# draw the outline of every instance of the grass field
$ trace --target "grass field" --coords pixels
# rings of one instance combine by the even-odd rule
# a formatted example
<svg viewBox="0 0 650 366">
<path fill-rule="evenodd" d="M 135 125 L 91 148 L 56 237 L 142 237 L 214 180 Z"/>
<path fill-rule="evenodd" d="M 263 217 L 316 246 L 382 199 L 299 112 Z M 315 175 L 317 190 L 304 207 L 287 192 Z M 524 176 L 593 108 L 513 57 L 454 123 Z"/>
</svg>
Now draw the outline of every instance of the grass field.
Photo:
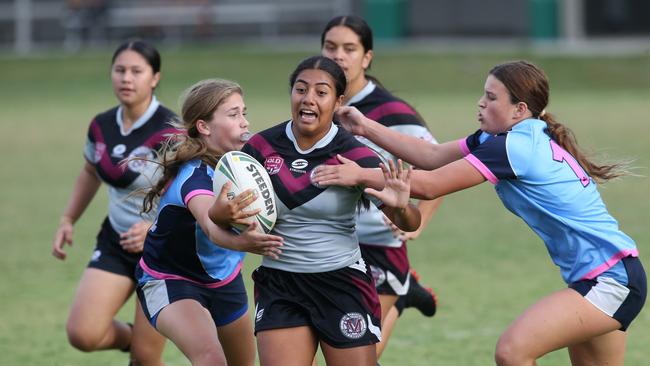
<svg viewBox="0 0 650 366">
<path fill-rule="evenodd" d="M 116 104 L 109 82 L 109 62 L 112 49 L 75 55 L 48 54 L 26 58 L 0 57 L 0 109 L 2 169 L 0 225 L 3 241 L 0 257 L 0 310 L 0 365 L 127 365 L 127 355 L 117 352 L 81 353 L 68 346 L 64 326 L 69 306 L 81 272 L 90 254 L 97 229 L 107 209 L 104 189 L 75 227 L 75 244 L 64 264 L 50 256 L 51 239 L 82 162 L 81 154 L 90 117 Z M 650 56 L 604 57 L 566 57 L 521 53 L 499 54 L 440 54 L 378 47 L 371 71 L 390 89 L 413 104 L 426 119 L 435 136 L 442 142 L 474 132 L 476 107 L 488 69 L 498 62 L 525 57 L 546 69 L 551 81 L 551 104 L 547 110 L 574 129 L 582 145 L 612 159 L 634 159 L 637 174 L 601 187 L 601 194 L 624 230 L 637 241 L 643 259 L 649 264 L 648 200 L 650 149 L 647 139 L 650 110 Z M 382 365 L 491 365 L 494 346 L 502 330 L 524 309 L 540 297 L 564 286 L 541 241 L 518 219 L 504 210 L 489 183 L 475 188 L 448 196 L 423 236 L 409 246 L 411 260 L 426 284 L 433 286 L 441 299 L 438 314 L 432 319 L 422 317 L 415 310 L 405 311 L 382 360 Z M 163 103 L 177 111 L 180 92 L 199 79 L 211 77 L 229 78 L 242 83 L 253 131 L 264 128 L 289 117 L 288 75 L 309 50 L 282 52 L 250 47 L 201 47 L 163 50 L 163 79 L 158 94 Z M 627 365 L 646 365 L 650 354 L 650 312 L 646 309 L 629 328 Z M 543 357 L 539 365 L 568 365 L 567 351 L 561 350 Z M 167 344 L 165 359 L 168 365 L 189 365 L 173 344 Z M 251 254 L 246 259 L 245 278 L 260 260 Z M 132 303 L 119 316 L 126 321 L 132 317 Z"/>
</svg>

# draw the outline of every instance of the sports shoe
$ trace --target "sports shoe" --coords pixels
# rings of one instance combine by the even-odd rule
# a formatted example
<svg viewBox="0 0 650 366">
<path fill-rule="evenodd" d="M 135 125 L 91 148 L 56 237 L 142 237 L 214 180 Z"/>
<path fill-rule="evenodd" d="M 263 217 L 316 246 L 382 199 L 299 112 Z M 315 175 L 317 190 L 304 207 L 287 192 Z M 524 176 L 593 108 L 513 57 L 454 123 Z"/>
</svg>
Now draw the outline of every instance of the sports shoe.
<svg viewBox="0 0 650 366">
<path fill-rule="evenodd" d="M 420 277 L 414 269 L 410 269 L 411 279 L 409 288 L 406 294 L 402 296 L 404 300 L 404 308 L 414 307 L 418 309 L 422 314 L 428 317 L 431 317 L 435 315 L 437 308 L 437 296 L 431 288 L 422 286 L 419 282 Z"/>
</svg>

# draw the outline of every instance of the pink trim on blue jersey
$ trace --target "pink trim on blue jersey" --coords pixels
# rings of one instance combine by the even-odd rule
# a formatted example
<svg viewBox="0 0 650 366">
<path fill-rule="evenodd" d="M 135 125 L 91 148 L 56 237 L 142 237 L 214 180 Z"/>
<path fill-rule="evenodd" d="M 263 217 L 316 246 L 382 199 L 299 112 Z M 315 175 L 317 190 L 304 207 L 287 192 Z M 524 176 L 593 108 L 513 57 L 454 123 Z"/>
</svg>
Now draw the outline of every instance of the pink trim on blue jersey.
<svg viewBox="0 0 650 366">
<path fill-rule="evenodd" d="M 583 276 L 580 280 L 590 279 L 594 279 L 599 275 L 603 273 L 612 267 L 622 259 L 629 256 L 638 257 L 639 253 L 637 247 L 632 249 L 626 249 L 621 251 L 617 253 L 609 259 Z"/>
<path fill-rule="evenodd" d="M 458 140 L 458 144 L 464 156 L 465 155 L 469 155 L 471 152 L 467 144 L 466 139 L 467 138 L 462 138 Z"/>
<path fill-rule="evenodd" d="M 200 195 L 204 195 L 213 196 L 215 195 L 213 191 L 209 190 L 199 189 L 192 191 L 187 194 L 184 199 L 184 203 L 187 207 L 189 201 L 194 197 Z"/>
<path fill-rule="evenodd" d="M 169 274 L 156 271 L 147 266 L 142 257 L 139 262 L 139 264 L 144 272 L 157 279 L 162 280 L 181 280 L 189 282 L 205 288 L 218 288 L 226 285 L 235 279 L 240 272 L 241 271 L 242 263 L 240 262 L 230 275 L 226 278 L 220 281 L 212 283 L 203 283 L 193 280 L 189 278 L 174 274 Z"/>
<path fill-rule="evenodd" d="M 405 103 L 397 101 L 385 103 L 379 106 L 365 114 L 368 118 L 376 121 L 387 115 L 399 114 L 403 114 L 416 115 L 415 111 L 409 106 Z"/>
<path fill-rule="evenodd" d="M 487 180 L 493 184 L 497 184 L 499 181 L 497 177 L 492 173 L 488 167 L 472 154 L 468 154 L 463 158 L 467 161 L 479 171 Z"/>
</svg>

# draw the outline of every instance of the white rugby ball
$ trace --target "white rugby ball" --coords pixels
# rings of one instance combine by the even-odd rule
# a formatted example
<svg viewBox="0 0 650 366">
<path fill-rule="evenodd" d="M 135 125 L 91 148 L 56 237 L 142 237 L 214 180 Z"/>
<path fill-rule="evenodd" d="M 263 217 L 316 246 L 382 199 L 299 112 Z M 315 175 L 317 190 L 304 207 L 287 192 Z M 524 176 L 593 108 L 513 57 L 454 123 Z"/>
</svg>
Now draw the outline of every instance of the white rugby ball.
<svg viewBox="0 0 650 366">
<path fill-rule="evenodd" d="M 257 215 L 248 218 L 249 224 L 255 221 L 258 223 L 256 230 L 263 233 L 269 233 L 275 224 L 277 216 L 275 199 L 275 195 L 270 178 L 266 170 L 259 162 L 249 155 L 240 151 L 231 151 L 222 156 L 214 169 L 213 184 L 213 191 L 218 195 L 226 182 L 232 182 L 231 187 L 227 194 L 228 200 L 232 199 L 247 189 L 254 189 L 257 194 L 257 199 L 244 209 L 244 211 L 253 211 L 257 209 L 262 209 Z M 239 224 L 233 224 L 234 228 L 240 231 L 246 230 L 247 226 Z"/>
</svg>

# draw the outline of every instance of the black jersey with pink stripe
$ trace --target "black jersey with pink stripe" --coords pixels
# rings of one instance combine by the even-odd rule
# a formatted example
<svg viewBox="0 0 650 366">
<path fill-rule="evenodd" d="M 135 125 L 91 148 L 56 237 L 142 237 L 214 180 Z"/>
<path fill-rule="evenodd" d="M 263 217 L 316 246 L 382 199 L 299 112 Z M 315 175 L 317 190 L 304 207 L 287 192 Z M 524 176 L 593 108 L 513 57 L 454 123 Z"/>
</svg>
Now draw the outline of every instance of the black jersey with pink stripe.
<svg viewBox="0 0 650 366">
<path fill-rule="evenodd" d="M 124 232 L 134 223 L 142 219 L 140 215 L 142 203 L 142 196 L 137 197 L 131 194 L 135 189 L 151 187 L 158 174 L 158 165 L 144 160 L 129 160 L 129 158 L 138 157 L 151 160 L 156 158 L 155 154 L 168 134 L 181 132 L 168 124 L 177 117 L 173 112 L 163 106 L 154 98 L 146 112 L 139 120 L 135 121 L 131 129 L 127 131 L 123 129 L 120 116 L 121 108 L 116 107 L 99 114 L 92 120 L 88 129 L 87 140 L 84 153 L 86 160 L 95 167 L 98 175 L 109 187 L 109 219 L 115 230 L 119 232 Z"/>
<path fill-rule="evenodd" d="M 272 233 L 284 237 L 284 243 L 281 256 L 277 261 L 266 257 L 262 260 L 264 266 L 292 272 L 323 272 L 345 267 L 359 260 L 360 254 L 355 228 L 356 214 L 359 202 L 363 195 L 363 187 L 320 187 L 311 182 L 313 169 L 322 164 L 339 164 L 336 155 L 340 154 L 363 167 L 378 167 L 380 160 L 376 154 L 346 131 L 332 124 L 330 131 L 310 149 L 302 150 L 297 144 L 291 129 L 291 121 L 287 121 L 253 136 L 242 150 L 255 158 L 264 165 L 270 176 L 275 193 L 278 210 L 278 217 Z M 379 203 L 373 197 L 371 201 Z"/>
</svg>

